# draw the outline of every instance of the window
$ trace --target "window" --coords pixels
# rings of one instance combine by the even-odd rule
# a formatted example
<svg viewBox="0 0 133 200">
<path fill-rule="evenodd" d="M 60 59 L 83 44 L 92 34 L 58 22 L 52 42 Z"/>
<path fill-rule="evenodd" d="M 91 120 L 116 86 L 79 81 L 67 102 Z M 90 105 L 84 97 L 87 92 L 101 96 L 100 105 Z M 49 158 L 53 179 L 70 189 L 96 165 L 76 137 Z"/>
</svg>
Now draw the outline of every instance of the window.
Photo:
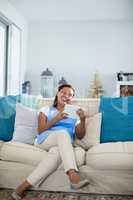
<svg viewBox="0 0 133 200">
<path fill-rule="evenodd" d="M 9 58 L 7 76 L 7 94 L 14 95 L 16 95 L 20 93 L 20 62 L 21 56 L 20 52 L 21 48 L 21 31 L 17 26 L 13 25 L 12 24 L 9 28 Z"/>
<path fill-rule="evenodd" d="M 0 86 L 0 96 L 2 96 L 6 94 L 7 85 L 5 84 L 7 84 L 6 81 L 7 65 L 7 44 L 8 30 L 8 26 L 4 23 L 1 21 L 0 22 L 0 83 L 1 81 Z"/>
<path fill-rule="evenodd" d="M 0 96 L 9 95 L 16 95 L 20 93 L 20 63 L 21 57 L 21 30 L 15 25 L 7 20 L 0 18 L 0 82 L 1 80 L 0 87 Z"/>
</svg>

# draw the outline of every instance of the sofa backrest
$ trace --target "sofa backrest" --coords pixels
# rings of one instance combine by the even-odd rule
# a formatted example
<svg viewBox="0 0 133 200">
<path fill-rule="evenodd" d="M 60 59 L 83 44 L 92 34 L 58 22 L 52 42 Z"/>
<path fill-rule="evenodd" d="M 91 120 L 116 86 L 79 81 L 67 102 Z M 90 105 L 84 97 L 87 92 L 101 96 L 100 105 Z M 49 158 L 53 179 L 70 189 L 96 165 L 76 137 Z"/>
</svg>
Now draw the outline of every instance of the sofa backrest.
<svg viewBox="0 0 133 200">
<path fill-rule="evenodd" d="M 99 109 L 99 104 L 100 100 L 98 99 L 91 99 L 93 98 L 85 99 L 79 99 L 77 98 L 73 100 L 73 104 L 76 105 L 80 106 L 82 108 L 86 111 L 87 115 L 87 116 L 91 116 L 97 113 Z M 46 105 L 51 105 L 53 101 L 53 99 L 47 99 L 41 98 L 43 99 L 38 99 L 38 109 Z"/>
<path fill-rule="evenodd" d="M 21 102 L 22 104 L 31 108 L 39 109 L 44 106 L 48 105 L 52 105 L 52 103 L 54 99 L 52 98 L 43 98 L 39 96 L 27 95 L 22 95 L 21 98 Z M 92 116 L 92 115 L 97 113 L 99 109 L 99 107 L 100 99 L 92 98 L 76 98 L 73 100 L 73 104 L 80 106 L 85 109 L 85 112 L 86 110 L 88 116 Z"/>
</svg>

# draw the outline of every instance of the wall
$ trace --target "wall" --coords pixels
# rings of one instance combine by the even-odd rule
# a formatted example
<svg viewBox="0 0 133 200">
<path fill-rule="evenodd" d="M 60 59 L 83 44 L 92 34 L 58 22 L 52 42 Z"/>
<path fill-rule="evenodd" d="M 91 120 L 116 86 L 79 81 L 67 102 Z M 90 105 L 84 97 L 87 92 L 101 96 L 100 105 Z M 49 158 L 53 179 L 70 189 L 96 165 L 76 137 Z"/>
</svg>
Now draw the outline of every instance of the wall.
<svg viewBox="0 0 133 200">
<path fill-rule="evenodd" d="M 27 60 L 27 42 L 28 28 L 26 20 L 12 5 L 7 1 L 9 0 L 0 0 L 0 15 L 4 17 L 16 25 L 21 29 L 22 33 L 22 42 L 21 59 L 22 57 L 21 62 L 21 82 L 25 81 L 24 80 L 26 70 Z"/>
<path fill-rule="evenodd" d="M 48 64 L 50 68 L 58 78 L 63 75 L 71 84 L 73 84 L 77 91 L 77 96 L 83 97 L 87 96 L 91 81 L 93 77 L 94 72 L 98 69 L 100 73 L 104 89 L 106 95 L 114 95 L 116 88 L 116 72 L 121 70 L 131 72 L 133 68 L 133 58 L 132 54 L 133 50 L 133 21 L 125 20 L 91 20 L 73 21 L 71 20 L 61 21 L 48 21 L 34 22 L 30 23 L 29 29 L 28 48 L 28 66 L 26 76 L 26 80 L 30 80 L 32 83 L 32 94 L 39 94 L 40 82 L 40 74 L 46 67 Z"/>
</svg>

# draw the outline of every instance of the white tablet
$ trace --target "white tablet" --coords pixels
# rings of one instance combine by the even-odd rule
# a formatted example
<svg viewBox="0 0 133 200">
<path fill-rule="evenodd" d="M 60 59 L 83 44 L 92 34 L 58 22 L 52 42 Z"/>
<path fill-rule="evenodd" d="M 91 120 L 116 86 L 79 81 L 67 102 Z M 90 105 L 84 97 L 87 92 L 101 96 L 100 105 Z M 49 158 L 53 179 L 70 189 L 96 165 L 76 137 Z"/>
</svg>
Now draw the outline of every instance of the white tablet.
<svg viewBox="0 0 133 200">
<path fill-rule="evenodd" d="M 63 112 L 67 113 L 69 118 L 78 119 L 79 119 L 79 117 L 76 112 L 77 112 L 78 109 L 80 109 L 80 107 L 75 105 L 66 104 L 65 107 L 65 108 Z"/>
</svg>

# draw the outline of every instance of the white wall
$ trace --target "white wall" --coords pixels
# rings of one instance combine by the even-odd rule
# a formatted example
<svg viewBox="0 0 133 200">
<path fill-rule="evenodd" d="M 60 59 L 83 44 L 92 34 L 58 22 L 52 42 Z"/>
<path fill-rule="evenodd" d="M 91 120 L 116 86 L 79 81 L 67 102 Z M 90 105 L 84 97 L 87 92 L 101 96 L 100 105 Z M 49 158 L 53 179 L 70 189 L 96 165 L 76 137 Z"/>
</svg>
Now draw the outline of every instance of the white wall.
<svg viewBox="0 0 133 200">
<path fill-rule="evenodd" d="M 122 70 L 128 72 L 133 71 L 133 21 L 121 20 L 107 20 L 97 21 L 89 20 L 87 21 L 60 21 L 34 22 L 30 23 L 29 29 L 28 50 L 28 67 L 26 75 L 26 80 L 30 80 L 32 83 L 32 92 L 35 94 L 39 94 L 40 82 L 40 75 L 42 71 L 46 69 L 46 65 L 49 65 L 51 70 L 58 76 L 63 75 L 77 90 L 77 95 L 82 97 L 87 96 L 87 92 L 89 88 L 93 75 L 93 74 L 97 68 L 101 75 L 103 86 L 107 95 L 114 95 L 116 87 L 116 72 Z"/>
<path fill-rule="evenodd" d="M 0 15 L 4 17 L 16 25 L 21 29 L 22 33 L 22 48 L 21 55 L 22 53 L 21 66 L 21 82 L 23 82 L 25 76 L 27 61 L 27 40 L 28 28 L 26 20 L 12 5 L 7 1 L 9 0 L 0 0 Z"/>
</svg>

